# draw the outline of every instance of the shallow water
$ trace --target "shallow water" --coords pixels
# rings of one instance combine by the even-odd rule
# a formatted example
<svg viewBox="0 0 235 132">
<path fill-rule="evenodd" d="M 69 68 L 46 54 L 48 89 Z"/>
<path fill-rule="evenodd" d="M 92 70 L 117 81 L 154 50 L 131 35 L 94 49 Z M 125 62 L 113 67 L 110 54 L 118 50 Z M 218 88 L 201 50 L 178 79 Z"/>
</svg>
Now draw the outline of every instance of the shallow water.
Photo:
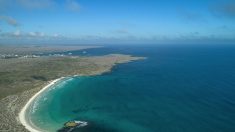
<svg viewBox="0 0 235 132">
<path fill-rule="evenodd" d="M 108 46 L 103 48 L 87 50 L 87 55 L 101 55 L 111 53 L 122 53 L 148 57 L 148 59 L 118 65 L 113 68 L 112 72 L 97 76 L 68 78 L 54 86 L 37 99 L 34 107 L 34 111 L 29 112 L 30 118 L 34 124 L 41 128 L 51 131 L 55 131 L 61 128 L 66 121 L 75 119 L 89 122 L 87 127 L 75 130 L 81 132 L 104 132 L 108 131 L 117 132 L 178 132 L 206 132 L 210 131 L 217 132 L 228 132 L 235 131 L 235 46 L 229 45 L 159 45 L 155 46 L 151 45 L 141 46 L 119 46 Z M 81 51 L 76 51 L 72 54 L 82 55 Z"/>
</svg>

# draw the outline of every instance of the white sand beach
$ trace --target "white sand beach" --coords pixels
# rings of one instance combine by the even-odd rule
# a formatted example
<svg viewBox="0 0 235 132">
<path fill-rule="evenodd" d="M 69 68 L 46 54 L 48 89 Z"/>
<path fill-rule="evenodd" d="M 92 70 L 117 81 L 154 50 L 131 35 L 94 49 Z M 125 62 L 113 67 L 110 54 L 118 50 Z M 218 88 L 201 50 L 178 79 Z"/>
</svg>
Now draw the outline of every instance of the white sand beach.
<svg viewBox="0 0 235 132">
<path fill-rule="evenodd" d="M 61 78 L 53 80 L 54 81 L 49 81 L 51 82 L 47 85 L 34 95 L 33 95 L 22 109 L 19 114 L 19 120 L 21 123 L 21 124 L 25 126 L 25 128 L 31 132 L 41 132 L 41 129 L 40 131 L 37 127 L 36 129 L 34 125 L 29 122 L 28 121 L 26 115 L 27 117 L 26 111 L 30 105 L 34 100 L 36 98 L 44 91 L 49 88 L 51 88 L 49 87 L 55 84 L 55 83 L 64 78 L 65 77 L 61 77 Z"/>
</svg>

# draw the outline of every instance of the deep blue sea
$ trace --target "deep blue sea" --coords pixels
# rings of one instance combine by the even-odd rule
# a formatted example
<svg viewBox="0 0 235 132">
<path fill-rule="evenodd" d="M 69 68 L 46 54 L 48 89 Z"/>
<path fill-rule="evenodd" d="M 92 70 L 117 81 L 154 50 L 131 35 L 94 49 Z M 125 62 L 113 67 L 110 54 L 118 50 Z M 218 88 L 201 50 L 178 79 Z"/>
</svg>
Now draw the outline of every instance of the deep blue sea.
<svg viewBox="0 0 235 132">
<path fill-rule="evenodd" d="M 79 51 L 72 51 L 73 55 L 82 55 L 86 56 L 103 55 L 114 53 L 127 54 L 147 57 L 147 60 L 140 60 L 128 63 L 116 65 L 111 72 L 96 76 L 66 78 L 55 85 L 42 94 L 35 102 L 29 114 L 33 123 L 40 128 L 50 131 L 55 131 L 61 128 L 66 121 L 73 120 L 80 120 L 89 122 L 89 126 L 75 130 L 75 132 L 235 132 L 235 45 L 211 45 L 207 44 L 203 45 L 142 45 L 107 45 L 102 48 L 84 50 L 87 52 Z"/>
</svg>

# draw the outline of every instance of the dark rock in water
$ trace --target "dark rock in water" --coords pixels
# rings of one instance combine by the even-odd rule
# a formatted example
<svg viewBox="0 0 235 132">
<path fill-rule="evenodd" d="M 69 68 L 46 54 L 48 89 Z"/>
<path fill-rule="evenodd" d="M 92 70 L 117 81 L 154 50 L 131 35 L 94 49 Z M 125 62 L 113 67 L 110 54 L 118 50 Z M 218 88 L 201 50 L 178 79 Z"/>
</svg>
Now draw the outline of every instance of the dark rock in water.
<svg viewBox="0 0 235 132">
<path fill-rule="evenodd" d="M 63 128 L 60 129 L 56 132 L 72 132 L 75 128 L 79 128 L 82 127 L 87 126 L 88 123 L 83 121 L 69 121 L 65 123 Z"/>
<path fill-rule="evenodd" d="M 58 132 L 70 132 L 74 130 L 74 128 L 70 128 L 64 127 L 63 128 L 57 131 Z"/>
</svg>

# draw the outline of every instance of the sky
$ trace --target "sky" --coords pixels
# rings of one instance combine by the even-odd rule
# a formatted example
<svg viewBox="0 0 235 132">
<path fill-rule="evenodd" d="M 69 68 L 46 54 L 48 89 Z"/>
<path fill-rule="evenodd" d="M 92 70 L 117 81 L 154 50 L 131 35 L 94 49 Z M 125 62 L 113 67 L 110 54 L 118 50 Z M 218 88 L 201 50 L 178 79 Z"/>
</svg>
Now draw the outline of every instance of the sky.
<svg viewBox="0 0 235 132">
<path fill-rule="evenodd" d="M 235 0 L 0 0 L 0 44 L 10 44 L 33 43 L 31 44 L 44 43 L 76 44 L 117 43 L 202 43 L 235 43 Z"/>
</svg>

